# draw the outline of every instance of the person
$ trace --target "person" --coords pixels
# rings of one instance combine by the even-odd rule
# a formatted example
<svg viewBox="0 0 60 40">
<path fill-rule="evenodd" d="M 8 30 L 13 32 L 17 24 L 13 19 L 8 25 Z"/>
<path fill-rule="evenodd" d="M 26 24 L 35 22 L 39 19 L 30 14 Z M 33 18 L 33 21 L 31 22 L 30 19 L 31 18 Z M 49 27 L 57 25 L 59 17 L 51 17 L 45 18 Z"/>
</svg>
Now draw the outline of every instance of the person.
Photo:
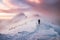
<svg viewBox="0 0 60 40">
<path fill-rule="evenodd" d="M 40 19 L 38 19 L 38 24 L 40 24 Z"/>
</svg>

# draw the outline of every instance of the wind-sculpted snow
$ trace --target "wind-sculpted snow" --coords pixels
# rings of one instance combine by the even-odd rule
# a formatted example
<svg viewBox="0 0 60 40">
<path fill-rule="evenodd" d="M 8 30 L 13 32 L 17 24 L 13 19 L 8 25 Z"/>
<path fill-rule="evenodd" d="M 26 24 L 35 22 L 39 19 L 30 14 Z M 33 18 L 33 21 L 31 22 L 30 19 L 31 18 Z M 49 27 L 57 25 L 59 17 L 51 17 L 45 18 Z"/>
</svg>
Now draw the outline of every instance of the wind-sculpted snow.
<svg viewBox="0 0 60 40">
<path fill-rule="evenodd" d="M 13 26 L 16 26 L 17 27 L 9 30 L 9 33 L 8 34 L 0 34 L 0 40 L 59 40 L 60 37 L 59 33 L 60 34 L 59 31 L 60 29 L 58 29 L 58 26 L 55 27 L 54 25 L 51 24 L 47 24 L 48 22 L 46 22 L 45 20 L 44 21 L 40 18 L 40 20 L 41 21 L 40 24 L 38 24 L 38 20 L 39 18 L 36 18 L 34 19 L 34 18 L 27 22 L 27 23 L 24 23 L 23 25 L 20 25 L 20 23 L 17 23 L 21 21 L 21 19 L 19 19 L 21 17 L 21 15 L 24 15 L 24 14 L 21 14 L 21 15 L 15 17 L 14 19 L 11 20 L 12 22 L 10 25 L 12 25 L 13 24 Z M 16 22 L 16 24 L 18 24 L 17 26 L 14 24 Z M 8 25 L 9 27 L 11 27 Z M 17 17 L 17 20 L 16 20 Z M 16 28 L 18 28 L 16 29 Z M 56 31 L 56 30 L 58 30 Z M 12 32 L 14 32 L 12 33 Z M 23 18 L 23 17 L 22 17 Z M 13 20 L 13 21 L 12 20 Z M 15 20 L 15 21 L 14 20 Z M 45 21 L 45 22 L 44 22 Z M 11 33 L 11 34 L 10 33 Z"/>
<path fill-rule="evenodd" d="M 0 40 L 59 40 L 58 36 L 59 38 L 58 32 L 54 31 L 54 29 L 49 27 L 49 29 L 45 28 L 42 27 L 41 29 L 40 25 L 38 25 L 35 31 L 30 33 L 25 31 L 21 32 L 19 32 L 16 34 L 12 36 L 13 35 L 8 36 L 10 35 L 5 35 L 1 34 L 3 35 L 0 34 Z"/>
</svg>

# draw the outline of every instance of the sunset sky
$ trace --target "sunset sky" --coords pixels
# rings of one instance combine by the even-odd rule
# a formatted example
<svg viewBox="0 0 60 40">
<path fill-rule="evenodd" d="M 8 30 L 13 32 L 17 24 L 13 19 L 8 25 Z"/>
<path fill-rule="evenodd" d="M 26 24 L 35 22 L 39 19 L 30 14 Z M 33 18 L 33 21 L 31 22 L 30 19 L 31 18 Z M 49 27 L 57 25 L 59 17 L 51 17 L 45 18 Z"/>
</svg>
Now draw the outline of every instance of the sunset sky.
<svg viewBox="0 0 60 40">
<path fill-rule="evenodd" d="M 10 14 L 6 13 L 2 12 L 2 14 L 0 11 L 0 19 L 10 19 L 16 14 L 8 13 Z M 4 5 L 4 4 L 0 2 L 0 10 L 3 9 L 1 10 L 5 10 L 10 9 Z"/>
<path fill-rule="evenodd" d="M 7 6 L 0 0 L 0 20 L 3 19 L 11 19 L 17 14 L 13 13 L 10 13 L 7 11 L 9 13 L 6 13 L 2 10 L 8 10 L 11 9 Z"/>
<path fill-rule="evenodd" d="M 16 10 L 15 11 L 14 8 L 19 7 L 24 8 L 28 8 L 29 6 L 25 4 L 22 3 L 18 4 L 17 2 L 18 6 L 15 4 L 14 4 L 16 1 L 13 2 L 13 4 L 8 3 L 8 0 L 7 1 L 5 0 L 1 0 L 3 1 L 0 0 L 0 15 L 0 19 L 11 19 L 17 14 L 14 12 L 18 12 L 19 10 L 20 9 Z M 10 10 L 11 9 L 12 9 L 14 10 Z M 8 5 L 5 5 L 6 4 Z M 15 6 L 12 6 L 13 5 Z M 21 5 L 21 6 L 20 7 L 20 5 Z M 24 9 L 23 8 L 23 10 L 24 10 Z M 12 13 L 13 12 L 15 13 Z"/>
</svg>

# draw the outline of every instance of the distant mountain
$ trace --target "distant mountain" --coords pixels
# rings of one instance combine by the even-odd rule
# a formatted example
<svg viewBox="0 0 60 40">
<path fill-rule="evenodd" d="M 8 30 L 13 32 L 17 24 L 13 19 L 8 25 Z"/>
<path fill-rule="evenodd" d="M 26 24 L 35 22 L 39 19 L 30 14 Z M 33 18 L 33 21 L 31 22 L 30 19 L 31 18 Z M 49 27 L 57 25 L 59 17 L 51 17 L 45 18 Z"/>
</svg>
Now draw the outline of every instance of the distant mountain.
<svg viewBox="0 0 60 40">
<path fill-rule="evenodd" d="M 18 14 L 10 21 L 14 22 L 22 20 L 26 18 L 26 17 L 24 13 L 20 13 Z"/>
</svg>

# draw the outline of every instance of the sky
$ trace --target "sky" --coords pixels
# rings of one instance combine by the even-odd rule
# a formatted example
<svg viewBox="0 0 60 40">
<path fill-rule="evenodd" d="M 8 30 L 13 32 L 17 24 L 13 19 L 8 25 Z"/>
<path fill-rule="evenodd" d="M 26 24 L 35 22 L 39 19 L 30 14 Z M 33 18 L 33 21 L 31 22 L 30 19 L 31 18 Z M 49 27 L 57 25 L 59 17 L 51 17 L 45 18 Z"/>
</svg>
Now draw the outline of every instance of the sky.
<svg viewBox="0 0 60 40">
<path fill-rule="evenodd" d="M 2 12 L 0 12 L 0 19 L 10 19 L 16 14 L 10 14 Z M 0 10 L 3 10 L 10 9 L 4 5 L 4 4 L 0 2 Z"/>
<path fill-rule="evenodd" d="M 22 0 L 18 1 L 14 0 L 13 1 L 5 0 L 0 0 L 0 19 L 12 19 L 16 14 L 16 12 L 25 11 L 25 10 L 29 9 L 29 7 L 31 7 L 26 4 L 24 4 L 23 0 L 21 3 L 20 1 Z M 8 3 L 8 1 L 9 1 L 9 2 Z M 10 4 L 10 2 L 11 2 L 11 3 Z M 17 8 L 18 8 L 18 9 L 17 10 Z M 20 8 L 20 9 L 19 10 L 19 8 Z M 22 8 L 23 8 L 23 9 L 22 10 Z M 26 8 L 27 8 L 27 9 L 26 9 Z"/>
</svg>

